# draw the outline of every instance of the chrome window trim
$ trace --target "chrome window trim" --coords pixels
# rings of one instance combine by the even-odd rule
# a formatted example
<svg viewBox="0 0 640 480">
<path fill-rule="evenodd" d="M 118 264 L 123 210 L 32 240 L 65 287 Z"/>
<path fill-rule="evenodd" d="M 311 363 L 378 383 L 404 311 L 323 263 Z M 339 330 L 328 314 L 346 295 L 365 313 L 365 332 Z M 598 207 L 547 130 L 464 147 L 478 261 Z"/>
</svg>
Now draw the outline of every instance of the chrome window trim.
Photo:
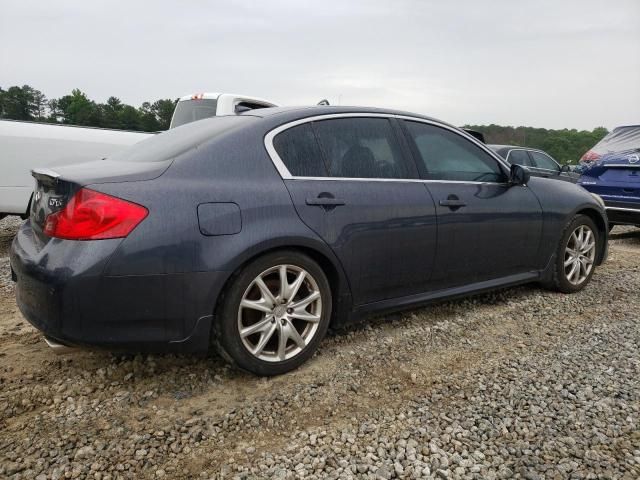
<svg viewBox="0 0 640 480">
<path fill-rule="evenodd" d="M 283 180 L 312 180 L 335 181 L 399 182 L 408 183 L 443 183 L 489 185 L 508 185 L 508 182 L 489 182 L 467 181 L 421 179 L 367 178 L 335 177 L 315 177 L 295 176 L 291 174 L 273 145 L 274 137 L 284 131 L 299 125 L 316 121 L 339 118 L 379 118 L 409 120 L 436 126 L 453 132 L 472 142 L 486 152 L 509 172 L 510 168 L 504 159 L 470 134 L 440 122 L 407 115 L 359 112 L 317 115 L 289 122 L 270 130 L 264 137 L 264 145 L 273 163 Z"/>
</svg>

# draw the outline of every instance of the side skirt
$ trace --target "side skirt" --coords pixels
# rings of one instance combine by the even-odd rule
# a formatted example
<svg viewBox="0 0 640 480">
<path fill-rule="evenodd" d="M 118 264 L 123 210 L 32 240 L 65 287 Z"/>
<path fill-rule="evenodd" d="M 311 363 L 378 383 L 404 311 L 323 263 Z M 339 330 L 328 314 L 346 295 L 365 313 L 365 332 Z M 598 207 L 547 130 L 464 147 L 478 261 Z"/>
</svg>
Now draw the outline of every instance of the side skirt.
<svg viewBox="0 0 640 480">
<path fill-rule="evenodd" d="M 535 271 L 506 276 L 502 278 L 479 282 L 467 285 L 435 291 L 369 303 L 356 307 L 352 313 L 351 321 L 356 321 L 368 315 L 375 313 L 386 313 L 418 307 L 441 300 L 447 300 L 481 293 L 501 288 L 534 282 L 541 280 L 541 272 Z"/>
</svg>

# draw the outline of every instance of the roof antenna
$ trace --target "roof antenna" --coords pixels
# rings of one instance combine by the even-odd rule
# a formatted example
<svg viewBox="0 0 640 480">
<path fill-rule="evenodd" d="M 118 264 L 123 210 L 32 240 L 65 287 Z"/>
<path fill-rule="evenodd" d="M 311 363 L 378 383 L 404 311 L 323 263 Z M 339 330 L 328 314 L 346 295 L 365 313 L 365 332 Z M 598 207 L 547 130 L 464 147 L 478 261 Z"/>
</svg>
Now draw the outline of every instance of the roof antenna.
<svg viewBox="0 0 640 480">
<path fill-rule="evenodd" d="M 329 106 L 330 104 L 328 100 L 327 99 L 323 99 L 317 103 L 317 105 L 322 106 Z"/>
</svg>

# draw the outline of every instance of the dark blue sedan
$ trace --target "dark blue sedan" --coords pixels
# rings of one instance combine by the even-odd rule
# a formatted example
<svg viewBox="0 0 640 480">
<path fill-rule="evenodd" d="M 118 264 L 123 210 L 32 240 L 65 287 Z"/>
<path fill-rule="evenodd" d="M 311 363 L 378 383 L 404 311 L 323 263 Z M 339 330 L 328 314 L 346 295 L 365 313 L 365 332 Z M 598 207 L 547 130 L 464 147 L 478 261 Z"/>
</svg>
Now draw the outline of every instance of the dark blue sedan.
<svg viewBox="0 0 640 480">
<path fill-rule="evenodd" d="M 525 166 L 509 165 L 488 147 L 460 129 L 428 117 L 389 110 L 322 106 L 302 108 L 273 108 L 199 121 L 160 134 L 106 160 L 34 172 L 36 187 L 29 219 L 20 229 L 12 245 L 11 260 L 19 308 L 56 348 L 64 345 L 97 346 L 128 351 L 201 352 L 213 347 L 238 367 L 262 375 L 280 374 L 298 366 L 313 354 L 328 328 L 378 312 L 397 310 L 492 289 L 531 282 L 568 293 L 583 289 L 606 256 L 608 224 L 601 199 L 570 183 L 529 176 Z"/>
</svg>

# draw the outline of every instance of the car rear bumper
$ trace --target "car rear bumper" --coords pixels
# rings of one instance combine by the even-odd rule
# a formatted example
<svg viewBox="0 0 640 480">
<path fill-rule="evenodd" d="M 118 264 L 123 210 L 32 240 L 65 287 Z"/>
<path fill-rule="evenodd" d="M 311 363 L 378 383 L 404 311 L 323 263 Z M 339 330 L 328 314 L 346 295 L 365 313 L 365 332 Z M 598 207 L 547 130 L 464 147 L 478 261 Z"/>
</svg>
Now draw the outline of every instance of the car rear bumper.
<svg viewBox="0 0 640 480">
<path fill-rule="evenodd" d="M 615 197 L 615 198 L 607 197 L 609 198 L 604 198 L 608 219 L 610 224 L 627 225 L 636 225 L 640 226 L 640 198 L 635 201 L 630 201 L 631 199 Z"/>
<path fill-rule="evenodd" d="M 209 338 L 213 311 L 217 294 L 227 276 L 225 272 L 199 272 L 150 275 L 105 276 L 101 273 L 118 245 L 118 241 L 73 242 L 65 241 L 50 242 L 39 252 L 34 252 L 32 235 L 28 221 L 17 234 L 12 245 L 10 258 L 13 277 L 16 281 L 16 299 L 19 308 L 29 322 L 57 343 L 74 346 L 95 346 L 115 350 L 142 352 L 206 352 L 209 346 Z M 76 254 L 69 258 L 55 262 L 51 258 L 68 256 L 74 249 Z"/>
<path fill-rule="evenodd" d="M 609 185 L 605 186 L 599 185 L 581 185 L 588 190 L 597 194 L 603 199 L 608 218 L 609 224 L 630 225 L 636 225 L 640 226 L 640 197 L 628 194 L 623 194 L 625 193 L 623 188 L 616 189 L 620 194 L 611 191 L 612 187 Z"/>
<path fill-rule="evenodd" d="M 623 225 L 635 225 L 640 226 L 640 208 L 630 208 L 614 206 L 607 206 L 606 208 L 608 219 L 610 224 Z"/>
</svg>

